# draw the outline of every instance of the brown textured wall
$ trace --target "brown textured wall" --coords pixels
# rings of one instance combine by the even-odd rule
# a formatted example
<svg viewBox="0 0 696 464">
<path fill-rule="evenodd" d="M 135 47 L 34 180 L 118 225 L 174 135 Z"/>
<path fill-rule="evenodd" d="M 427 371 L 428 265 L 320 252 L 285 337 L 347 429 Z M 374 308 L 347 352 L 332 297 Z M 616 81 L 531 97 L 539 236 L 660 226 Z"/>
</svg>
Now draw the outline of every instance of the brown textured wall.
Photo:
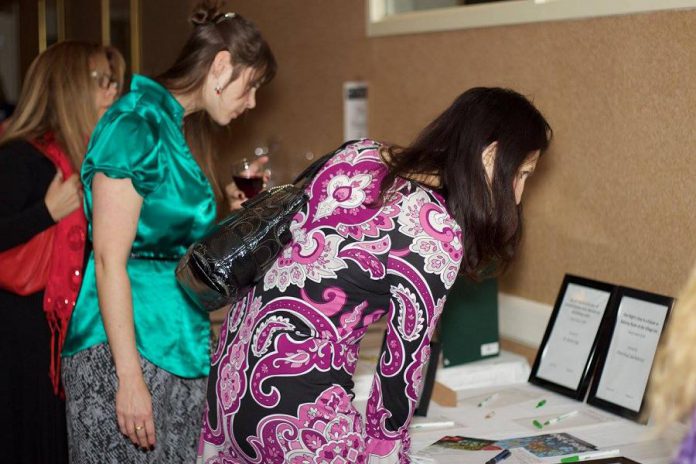
<svg viewBox="0 0 696 464">
<path fill-rule="evenodd" d="M 292 176 L 299 173 L 308 162 L 304 153 L 311 152 L 320 155 L 340 144 L 342 137 L 342 85 L 344 81 L 368 78 L 371 74 L 371 62 L 366 34 L 362 1 L 329 0 L 304 0 L 300 1 L 270 0 L 258 1 L 246 0 L 228 2 L 232 8 L 257 24 L 270 44 L 278 61 L 279 69 L 276 79 L 258 93 L 256 109 L 232 123 L 225 153 L 229 160 L 251 155 L 255 146 L 266 146 L 272 142 L 279 142 L 278 149 L 273 155 L 272 168 L 277 182 L 286 182 Z"/>
<path fill-rule="evenodd" d="M 696 218 L 691 209 L 696 199 L 696 164 L 692 162 L 696 139 L 690 117 L 696 102 L 692 71 L 696 64 L 695 31 L 696 11 L 682 11 L 480 29 L 447 33 L 415 35 L 373 40 L 374 59 L 383 65 L 372 78 L 371 127 L 373 136 L 398 140 L 412 134 L 463 89 L 478 85 L 510 86 L 534 98 L 555 129 L 554 146 L 531 181 L 525 198 L 526 234 L 519 259 L 502 282 L 502 291 L 552 304 L 565 271 L 666 294 L 675 294 L 696 256 Z M 408 101 L 413 113 L 403 112 L 403 101 Z"/>
<path fill-rule="evenodd" d="M 696 194 L 696 165 L 693 161 L 696 138 L 691 115 L 696 105 L 696 90 L 691 72 L 696 64 L 695 32 L 696 11 L 661 13 L 572 22 L 545 24 L 530 34 L 522 34 L 510 43 L 514 53 L 524 53 L 524 47 L 540 43 L 538 54 L 543 57 L 517 76 L 523 89 L 533 92 L 541 107 L 547 112 L 556 132 L 556 141 L 542 173 L 529 191 L 527 214 L 527 235 L 522 254 L 513 271 L 503 282 L 503 290 L 542 301 L 551 302 L 564 272 L 572 272 L 608 281 L 672 295 L 677 293 L 696 257 L 696 216 L 692 213 Z M 544 84 L 534 88 L 535 78 Z"/>
<path fill-rule="evenodd" d="M 140 0 L 141 14 L 141 73 L 148 75 L 156 75 L 167 69 L 174 61 L 189 34 L 190 30 L 188 19 L 191 9 L 192 2 L 179 0 Z"/>
<path fill-rule="evenodd" d="M 368 77 L 370 63 L 366 37 L 362 2 L 347 2 L 343 0 L 304 0 L 300 3 L 278 0 L 250 1 L 228 1 L 231 10 L 237 11 L 255 22 L 267 38 L 279 62 L 279 73 L 277 78 L 258 93 L 256 109 L 232 123 L 220 141 L 221 177 L 226 182 L 230 177 L 228 165 L 233 161 L 252 154 L 255 147 L 277 142 L 279 148 L 274 154 L 272 167 L 276 181 L 284 182 L 303 168 L 307 161 L 304 156 L 307 151 L 320 154 L 339 143 L 342 136 L 342 112 L 341 87 L 344 80 Z M 143 41 L 143 73 L 152 75 L 162 71 L 172 63 L 191 30 L 187 18 L 196 0 L 173 2 L 166 0 L 142 0 Z"/>
<path fill-rule="evenodd" d="M 66 38 L 96 43 L 102 43 L 101 10 L 101 2 L 96 0 L 65 0 L 66 32 Z"/>
<path fill-rule="evenodd" d="M 278 57 L 278 77 L 258 94 L 258 108 L 234 123 L 221 138 L 221 179 L 229 180 L 229 163 L 276 138 L 280 143 L 272 164 L 277 181 L 285 181 L 307 164 L 303 154 L 308 151 L 320 154 L 340 144 L 342 136 L 341 82 L 363 78 L 370 82 L 369 123 L 371 137 L 405 144 L 461 91 L 475 85 L 510 86 L 532 97 L 549 119 L 556 133 L 552 147 L 528 187 L 525 200 L 526 230 L 520 257 L 500 284 L 503 291 L 551 304 L 565 271 L 674 296 L 696 257 L 696 215 L 691 212 L 696 199 L 696 165 L 693 161 L 696 139 L 691 115 L 696 102 L 693 72 L 696 67 L 696 11 L 678 11 L 376 38 L 366 38 L 364 0 L 234 0 L 229 6 L 258 23 Z M 187 18 L 194 1 L 142 0 L 142 72 L 153 75 L 165 69 L 174 59 L 190 30 Z M 68 37 L 100 40 L 98 1 L 69 0 Z M 36 53 L 36 11 L 21 1 L 21 54 L 23 71 Z"/>
<path fill-rule="evenodd" d="M 526 230 L 519 257 L 501 283 L 502 291 L 551 304 L 566 272 L 675 296 L 696 257 L 696 161 L 696 133 L 692 116 L 696 103 L 696 86 L 692 75 L 696 67 L 696 11 L 679 11 L 377 38 L 366 38 L 364 0 L 234 0 L 230 7 L 258 23 L 280 62 L 277 79 L 259 92 L 257 109 L 232 124 L 220 138 L 221 180 L 229 180 L 229 163 L 274 139 L 280 142 L 272 165 L 277 181 L 286 181 L 306 165 L 305 152 L 320 154 L 340 144 L 342 137 L 342 82 L 364 78 L 370 82 L 369 123 L 371 137 L 404 144 L 464 89 L 479 85 L 512 87 L 532 97 L 555 129 L 555 139 L 525 195 Z M 153 76 L 172 63 L 191 29 L 186 19 L 195 0 L 142 0 L 142 72 Z M 95 41 L 101 38 L 98 1 L 67 0 L 67 37 Z M 36 4 L 20 1 L 21 66 L 23 75 L 38 49 Z"/>
<path fill-rule="evenodd" d="M 691 116 L 696 104 L 696 89 L 692 75 L 696 65 L 696 11 L 680 11 L 378 38 L 366 38 L 364 1 L 352 0 L 237 0 L 230 6 L 258 23 L 279 59 L 279 77 L 259 93 L 258 108 L 231 126 L 222 154 L 226 161 L 248 154 L 254 147 L 276 136 L 281 142 L 273 167 L 282 181 L 305 165 L 304 151 L 323 152 L 342 142 L 341 82 L 366 78 L 370 83 L 370 135 L 376 138 L 405 144 L 461 91 L 476 85 L 510 86 L 532 97 L 556 130 L 553 145 L 525 193 L 526 230 L 520 257 L 501 284 L 502 291 L 552 304 L 565 271 L 666 294 L 675 294 L 696 257 L 696 216 L 691 212 L 696 199 L 696 165 L 693 161 L 696 139 Z M 162 26 L 157 41 L 145 32 L 143 63 L 155 68 L 189 29 L 166 32 Z M 178 6 L 155 19 L 145 17 L 142 23 L 171 27 L 182 22 L 173 16 L 187 14 Z"/>
</svg>

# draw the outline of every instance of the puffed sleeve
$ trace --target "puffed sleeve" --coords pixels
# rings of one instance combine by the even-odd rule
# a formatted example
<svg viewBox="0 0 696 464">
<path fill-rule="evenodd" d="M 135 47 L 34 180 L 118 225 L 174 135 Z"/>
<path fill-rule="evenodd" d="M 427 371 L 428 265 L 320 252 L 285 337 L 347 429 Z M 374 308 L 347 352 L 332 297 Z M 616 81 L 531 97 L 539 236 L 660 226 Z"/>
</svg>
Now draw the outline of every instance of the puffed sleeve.
<svg viewBox="0 0 696 464">
<path fill-rule="evenodd" d="M 392 249 L 389 255 L 387 269 L 390 287 L 390 303 L 387 319 L 386 339 L 378 364 L 366 410 L 367 449 L 371 458 L 381 463 L 407 463 L 410 444 L 408 428 L 418 403 L 430 351 L 429 344 L 443 308 L 447 292 L 456 277 L 462 257 L 461 233 L 459 228 L 442 205 L 420 188 L 403 201 L 398 221 L 399 227 L 391 233 Z"/>
<path fill-rule="evenodd" d="M 159 187 L 164 178 L 164 167 L 159 159 L 159 140 L 155 124 L 134 112 L 112 114 L 109 120 L 101 121 L 95 130 L 90 142 L 82 167 L 81 177 L 86 190 L 91 190 L 92 179 L 96 173 L 101 172 L 109 177 L 118 179 L 129 178 L 138 194 L 145 197 Z"/>
</svg>

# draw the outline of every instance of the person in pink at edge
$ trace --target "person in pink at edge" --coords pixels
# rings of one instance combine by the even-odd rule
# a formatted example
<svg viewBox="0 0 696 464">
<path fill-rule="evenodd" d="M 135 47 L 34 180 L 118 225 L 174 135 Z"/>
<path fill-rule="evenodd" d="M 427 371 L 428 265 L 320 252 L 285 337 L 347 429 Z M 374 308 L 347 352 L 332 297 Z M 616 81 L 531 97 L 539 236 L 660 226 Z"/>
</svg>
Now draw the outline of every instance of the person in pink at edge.
<svg viewBox="0 0 696 464">
<path fill-rule="evenodd" d="M 460 271 L 474 278 L 506 267 L 514 255 L 522 229 L 520 203 L 525 182 L 549 143 L 552 131 L 541 113 L 524 97 L 514 91 L 497 88 L 474 88 L 463 93 L 406 148 L 385 145 L 365 138 L 339 148 L 306 189 L 311 201 L 292 219 L 292 241 L 258 285 L 228 311 L 212 361 L 197 463 L 409 463 L 409 426 L 420 393 L 423 372 L 429 356 L 429 342 L 438 321 L 448 291 Z M 379 360 L 364 419 L 352 404 L 352 378 L 358 358 L 359 344 L 369 325 L 386 316 L 386 344 Z"/>
</svg>

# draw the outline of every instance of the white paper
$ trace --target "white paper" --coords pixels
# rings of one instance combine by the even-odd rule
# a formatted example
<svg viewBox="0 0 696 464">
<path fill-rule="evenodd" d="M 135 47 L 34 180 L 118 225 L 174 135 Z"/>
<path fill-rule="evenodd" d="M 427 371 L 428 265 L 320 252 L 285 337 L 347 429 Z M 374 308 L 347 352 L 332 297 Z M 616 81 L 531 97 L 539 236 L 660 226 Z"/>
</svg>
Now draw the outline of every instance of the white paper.
<svg viewBox="0 0 696 464">
<path fill-rule="evenodd" d="M 410 456 L 412 460 L 417 459 L 421 460 L 415 462 L 432 462 L 440 464 L 456 463 L 460 464 L 482 464 L 500 453 L 500 450 L 488 451 L 484 450 L 472 451 L 458 450 L 435 447 L 431 447 L 419 451 Z M 508 464 L 509 458 L 504 461 Z"/>
<path fill-rule="evenodd" d="M 642 425 L 620 418 L 615 415 L 603 412 L 595 408 L 589 410 L 601 414 L 605 414 L 608 419 L 604 422 L 592 427 L 586 427 L 577 430 L 573 430 L 572 434 L 585 441 L 591 443 L 601 449 L 612 448 L 620 448 L 623 450 L 631 443 L 639 441 L 649 440 L 649 435 L 655 432 Z M 661 441 L 666 436 L 661 436 Z"/>
<path fill-rule="evenodd" d="M 353 378 L 354 385 L 352 390 L 354 394 L 354 401 L 368 400 L 374 378 L 374 374 L 363 374 L 359 375 L 354 375 Z"/>
<path fill-rule="evenodd" d="M 368 88 L 366 82 L 358 81 L 345 82 L 343 87 L 344 101 L 344 141 L 365 138 L 368 136 L 367 123 L 367 96 Z"/>
<path fill-rule="evenodd" d="M 571 283 L 567 287 L 551 333 L 548 341 L 545 346 L 537 373 L 537 377 L 574 390 L 578 388 L 610 296 L 610 292 L 595 289 Z"/>
<path fill-rule="evenodd" d="M 463 364 L 451 367 L 437 369 L 435 380 L 449 388 L 456 391 L 495 385 L 502 385 L 525 382 L 528 378 L 530 370 L 527 360 L 522 356 L 507 352 L 503 352 L 497 357 Z"/>
<path fill-rule="evenodd" d="M 543 427 L 543 433 L 550 433 L 562 431 L 572 428 L 599 424 L 613 420 L 605 415 L 599 415 L 594 413 L 589 409 L 579 409 L 577 415 Z M 543 414 L 514 419 L 514 422 L 532 431 L 539 432 L 539 428 L 533 425 L 533 421 L 536 420 L 542 424 L 546 421 L 559 416 L 559 412 L 552 414 Z"/>
<path fill-rule="evenodd" d="M 669 307 L 625 296 L 621 300 L 618 311 L 617 320 L 598 388 L 596 393 L 596 397 L 624 407 L 636 412 L 640 411 L 643 397 L 652 366 L 653 360 Z"/>
<path fill-rule="evenodd" d="M 457 404 L 466 405 L 476 408 L 484 400 L 492 396 L 493 393 L 498 394 L 495 398 L 487 402 L 484 409 L 489 409 L 502 408 L 508 406 L 527 402 L 531 400 L 538 399 L 543 393 L 536 391 L 529 391 L 524 388 L 502 388 L 499 390 L 493 390 L 489 392 L 463 398 Z"/>
</svg>

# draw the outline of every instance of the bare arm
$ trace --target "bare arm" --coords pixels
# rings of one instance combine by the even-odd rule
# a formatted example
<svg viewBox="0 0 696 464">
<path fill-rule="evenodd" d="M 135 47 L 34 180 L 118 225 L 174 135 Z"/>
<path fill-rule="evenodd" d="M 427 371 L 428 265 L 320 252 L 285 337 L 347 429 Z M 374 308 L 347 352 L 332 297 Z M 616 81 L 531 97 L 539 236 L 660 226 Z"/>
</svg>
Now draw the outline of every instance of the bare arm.
<svg viewBox="0 0 696 464">
<path fill-rule="evenodd" d="M 113 179 L 97 172 L 92 183 L 93 203 L 93 234 L 96 276 L 100 310 L 118 376 L 118 389 L 116 395 L 116 411 L 120 430 L 136 444 L 146 448 L 155 444 L 155 433 L 151 397 L 141 371 L 139 354 L 136 348 L 131 287 L 126 267 L 136 233 L 138 220 L 143 199 L 135 190 L 130 179 Z"/>
</svg>

